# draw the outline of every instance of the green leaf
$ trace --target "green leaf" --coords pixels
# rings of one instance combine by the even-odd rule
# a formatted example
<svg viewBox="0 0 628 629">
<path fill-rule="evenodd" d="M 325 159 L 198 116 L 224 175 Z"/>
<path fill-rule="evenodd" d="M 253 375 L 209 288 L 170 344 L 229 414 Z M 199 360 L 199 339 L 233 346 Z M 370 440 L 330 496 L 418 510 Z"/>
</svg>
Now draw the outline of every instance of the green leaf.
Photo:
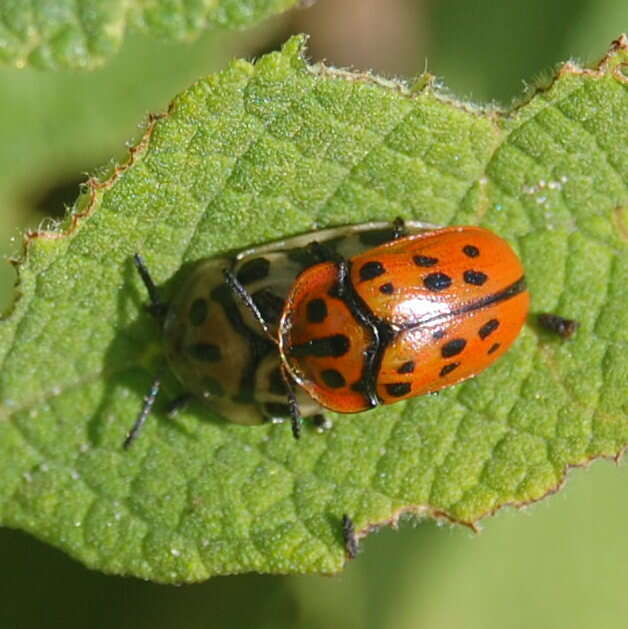
<svg viewBox="0 0 628 629">
<path fill-rule="evenodd" d="M 247 27 L 297 4 L 299 0 L 196 0 L 192 2 L 177 0 L 79 0 L 35 0 L 27 3 L 22 0 L 0 0 L 0 62 L 21 67 L 29 65 L 40 68 L 53 69 L 75 68 L 86 69 L 101 65 L 118 51 L 128 30 L 146 33 L 161 39 L 181 41 L 196 38 L 205 30 L 211 28 L 233 29 Z"/>
<path fill-rule="evenodd" d="M 92 180 L 59 230 L 29 234 L 20 268 L 19 298 L 0 327 L 0 515 L 5 525 L 27 530 L 96 568 L 168 582 L 196 581 L 212 575 L 248 571 L 286 573 L 338 571 L 345 560 L 340 519 L 349 513 L 361 535 L 408 512 L 471 525 L 505 505 L 526 505 L 553 492 L 563 484 L 568 469 L 600 457 L 619 456 L 628 443 L 627 383 L 628 181 L 628 40 L 621 38 L 595 70 L 563 64 L 555 80 L 510 114 L 481 109 L 445 98 L 425 76 L 412 87 L 305 63 L 302 38 L 292 38 L 280 52 L 264 56 L 254 65 L 241 60 L 197 83 L 174 100 L 167 115 L 153 119 L 128 162 L 102 181 Z M 157 411 L 130 452 L 120 447 L 155 373 L 162 345 L 154 322 L 141 307 L 147 296 L 131 264 L 131 254 L 141 251 L 166 296 L 174 274 L 197 259 L 325 226 L 400 216 L 441 224 L 482 224 L 508 239 L 523 257 L 532 297 L 532 312 L 552 311 L 581 321 L 576 337 L 566 342 L 538 329 L 532 317 L 511 351 L 495 365 L 472 380 L 441 393 L 352 416 L 336 416 L 334 429 L 322 437 L 310 430 L 296 443 L 286 426 L 241 427 L 216 419 L 204 408 L 194 407 L 173 421 Z M 169 380 L 165 398 L 179 391 Z"/>
</svg>

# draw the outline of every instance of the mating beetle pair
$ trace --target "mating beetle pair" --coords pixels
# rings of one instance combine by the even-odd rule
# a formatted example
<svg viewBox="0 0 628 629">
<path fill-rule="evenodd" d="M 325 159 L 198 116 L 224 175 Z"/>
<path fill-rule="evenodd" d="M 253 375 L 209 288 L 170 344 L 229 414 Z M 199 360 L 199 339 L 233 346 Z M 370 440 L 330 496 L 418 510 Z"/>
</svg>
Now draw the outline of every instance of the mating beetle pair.
<svg viewBox="0 0 628 629">
<path fill-rule="evenodd" d="M 290 419 L 295 437 L 299 437 L 302 417 L 313 417 L 318 427 L 325 427 L 322 409 L 351 414 L 441 389 L 476 375 L 502 355 L 515 340 L 527 316 L 529 301 L 521 262 L 507 243 L 490 231 L 477 227 L 439 227 L 397 219 L 393 224 L 376 222 L 322 230 L 242 252 L 234 258 L 211 258 L 200 262 L 168 305 L 163 304 L 140 256 L 134 258 L 151 300 L 149 309 L 162 322 L 168 364 L 189 393 L 203 400 L 217 413 L 233 423 L 252 424 Z M 131 445 L 148 415 L 160 388 L 157 379 L 124 446 Z"/>
</svg>

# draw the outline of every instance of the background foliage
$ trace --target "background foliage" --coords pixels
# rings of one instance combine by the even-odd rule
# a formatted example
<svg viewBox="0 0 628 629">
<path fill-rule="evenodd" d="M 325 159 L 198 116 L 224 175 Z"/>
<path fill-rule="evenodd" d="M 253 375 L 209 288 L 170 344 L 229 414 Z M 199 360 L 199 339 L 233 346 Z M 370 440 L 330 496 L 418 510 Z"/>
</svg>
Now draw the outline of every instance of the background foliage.
<svg viewBox="0 0 628 629">
<path fill-rule="evenodd" d="M 340 579 L 244 577 L 214 580 L 202 586 L 174 590 L 90 574 L 57 553 L 17 533 L 3 530 L 0 545 L 5 562 L 7 602 L 0 613 L 5 626 L 34 626 L 70 608 L 70 601 L 90 601 L 73 613 L 76 626 L 110 624 L 149 626 L 172 619 L 188 626 L 203 626 L 218 613 L 235 622 L 261 618 L 273 625 L 321 626 L 343 615 L 348 626 L 411 626 L 424 625 L 504 626 L 503 616 L 517 606 L 516 626 L 526 626 L 552 614 L 564 625 L 589 627 L 593 619 L 617 622 L 626 609 L 622 594 L 626 580 L 625 553 L 620 522 L 625 521 L 625 470 L 596 465 L 589 474 L 578 474 L 565 493 L 533 509 L 533 519 L 507 512 L 487 524 L 485 534 L 473 541 L 465 531 L 440 532 L 432 525 L 381 534 L 367 541 L 367 551 Z M 5 243 L 26 224 L 37 225 L 43 215 L 58 215 L 64 200 L 70 202 L 76 194 L 75 174 L 118 153 L 144 112 L 160 110 L 176 90 L 211 70 L 222 66 L 237 46 L 224 36 L 205 37 L 186 48 L 131 37 L 112 64 L 93 74 L 40 74 L 29 71 L 4 70 L 0 76 L 0 102 L 7 115 L 0 117 L 0 135 L 5 139 L 0 178 L 0 199 Z M 506 101 L 519 92 L 519 81 L 570 55 L 583 58 L 599 56 L 621 29 L 621 3 L 580 2 L 541 10 L 542 4 L 511 5 L 499 17 L 479 2 L 475 12 L 440 10 L 437 3 L 413 7 L 418 45 L 412 72 L 421 71 L 425 54 L 431 71 L 441 74 L 457 95 L 483 100 L 497 97 Z M 284 17 L 247 38 L 250 52 L 257 53 L 284 39 L 297 17 Z M 5 269 L 5 304 L 8 300 L 11 270 Z M 331 63 L 336 63 L 333 49 L 324 53 Z M 302 13 L 297 30 L 308 30 Z M 407 69 L 407 56 L 398 65 Z M 359 58 L 353 64 L 366 67 Z M 251 602 L 243 610 L 242 599 Z"/>
</svg>

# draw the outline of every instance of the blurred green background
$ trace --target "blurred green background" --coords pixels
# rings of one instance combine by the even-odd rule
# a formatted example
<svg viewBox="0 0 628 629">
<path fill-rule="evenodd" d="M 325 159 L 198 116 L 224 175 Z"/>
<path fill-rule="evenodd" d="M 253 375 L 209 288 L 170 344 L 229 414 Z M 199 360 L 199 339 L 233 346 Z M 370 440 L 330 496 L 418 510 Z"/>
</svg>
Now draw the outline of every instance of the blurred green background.
<svg viewBox="0 0 628 629">
<path fill-rule="evenodd" d="M 0 627 L 247 627 L 446 628 L 583 627 L 623 626 L 628 615 L 628 548 L 624 526 L 628 518 L 628 468 L 599 462 L 586 471 L 574 470 L 564 491 L 523 511 L 506 510 L 486 522 L 480 536 L 458 528 L 402 524 L 400 531 L 384 530 L 365 541 L 362 554 L 338 577 L 275 577 L 252 575 L 218 578 L 195 586 L 168 587 L 93 573 L 56 551 L 19 532 L 0 529 Z M 453 95 L 480 103 L 496 101 L 506 106 L 559 61 L 574 58 L 588 63 L 599 59 L 616 36 L 628 29 L 628 7 L 625 0 L 534 0 L 496 3 L 488 0 L 320 0 L 312 9 L 292 11 L 245 33 L 211 33 L 192 44 L 162 43 L 131 35 L 120 54 L 106 68 L 90 73 L 48 73 L 0 68 L 0 254 L 18 255 L 23 231 L 61 216 L 77 195 L 79 183 L 113 159 L 121 159 L 148 112 L 163 111 L 172 97 L 195 79 L 223 67 L 234 56 L 255 57 L 278 47 L 293 32 L 310 32 L 310 58 L 334 65 L 374 70 L 387 76 L 411 77 L 426 69 L 441 77 Z M 11 302 L 15 273 L 7 263 L 0 265 L 0 298 L 3 310 Z"/>
</svg>

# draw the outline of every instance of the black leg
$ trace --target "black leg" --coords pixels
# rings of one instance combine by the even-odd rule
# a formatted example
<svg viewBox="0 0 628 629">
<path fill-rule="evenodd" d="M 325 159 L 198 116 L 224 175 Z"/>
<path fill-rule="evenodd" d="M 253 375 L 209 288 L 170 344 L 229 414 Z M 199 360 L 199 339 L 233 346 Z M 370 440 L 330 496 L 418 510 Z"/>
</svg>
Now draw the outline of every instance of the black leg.
<svg viewBox="0 0 628 629">
<path fill-rule="evenodd" d="M 352 519 L 345 513 L 342 520 L 342 530 L 345 549 L 349 559 L 354 559 L 357 555 L 359 551 L 359 543 L 355 532 L 355 528 Z"/>
<path fill-rule="evenodd" d="M 347 260 L 342 259 L 337 262 L 338 276 L 335 291 L 337 296 L 341 298 L 345 295 L 347 287 L 347 279 L 349 275 L 349 266 Z"/>
<path fill-rule="evenodd" d="M 137 253 L 134 253 L 133 259 L 140 276 L 148 292 L 150 303 L 148 307 L 149 311 L 157 318 L 162 319 L 165 315 L 168 307 L 161 301 L 155 284 L 146 266 L 142 257 Z"/>
<path fill-rule="evenodd" d="M 161 383 L 158 376 L 153 382 L 147 396 L 145 397 L 143 406 L 126 438 L 123 443 L 123 448 L 128 449 L 136 439 L 150 413 L 159 392 Z"/>
<path fill-rule="evenodd" d="M 277 344 L 277 340 L 273 335 L 268 327 L 267 323 L 252 297 L 245 287 L 241 284 L 233 273 L 228 269 L 224 269 L 223 272 L 225 282 L 233 293 L 251 312 L 257 320 L 267 337 Z"/>
<path fill-rule="evenodd" d="M 293 383 L 291 377 L 286 371 L 285 367 L 282 366 L 281 372 L 286 388 L 288 400 L 288 404 L 290 411 L 290 416 L 293 435 L 295 439 L 299 439 L 301 433 L 302 419 L 299 407 L 297 402 Z"/>
<path fill-rule="evenodd" d="M 396 240 L 403 237 L 407 236 L 404 220 L 400 217 L 396 217 L 393 223 L 393 239 Z"/>
</svg>

